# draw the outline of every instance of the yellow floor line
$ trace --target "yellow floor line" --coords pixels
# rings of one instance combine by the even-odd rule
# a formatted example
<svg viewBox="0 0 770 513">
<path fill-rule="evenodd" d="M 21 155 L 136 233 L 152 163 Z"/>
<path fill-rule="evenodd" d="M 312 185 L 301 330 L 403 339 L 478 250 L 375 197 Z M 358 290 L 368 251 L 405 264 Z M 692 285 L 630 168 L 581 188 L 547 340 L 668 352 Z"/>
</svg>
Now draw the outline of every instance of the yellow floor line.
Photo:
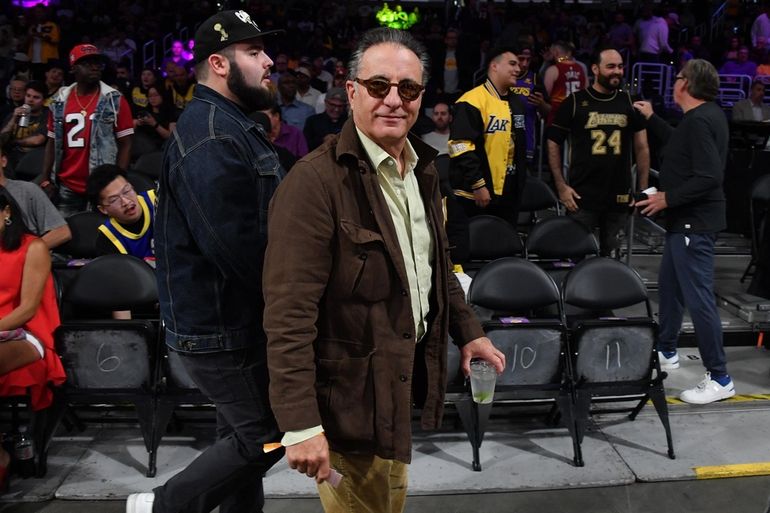
<svg viewBox="0 0 770 513">
<path fill-rule="evenodd" d="M 733 403 L 738 402 L 766 401 L 770 401 L 770 394 L 744 394 L 742 395 L 737 395 L 731 398 L 727 399 L 721 402 L 729 402 Z M 676 405 L 677 404 L 685 404 L 683 401 L 676 397 L 667 396 L 666 400 L 668 404 Z"/>
<path fill-rule="evenodd" d="M 770 475 L 770 462 L 763 462 L 759 463 L 739 464 L 709 466 L 693 467 L 697 479 L 712 479 L 755 476 Z"/>
</svg>

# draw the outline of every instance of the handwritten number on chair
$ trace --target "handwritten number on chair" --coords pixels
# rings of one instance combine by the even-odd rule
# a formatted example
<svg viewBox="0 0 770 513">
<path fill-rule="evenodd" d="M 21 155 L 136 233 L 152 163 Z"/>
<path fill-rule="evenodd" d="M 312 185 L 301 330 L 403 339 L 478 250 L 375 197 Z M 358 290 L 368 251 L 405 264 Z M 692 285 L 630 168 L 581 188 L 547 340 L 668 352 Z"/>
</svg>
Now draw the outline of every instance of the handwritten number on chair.
<svg viewBox="0 0 770 513">
<path fill-rule="evenodd" d="M 109 356 L 104 359 L 102 353 L 105 348 L 106 343 L 102 343 L 99 348 L 96 355 L 97 365 L 100 371 L 109 373 L 116 371 L 120 367 L 121 361 L 118 356 Z"/>
<path fill-rule="evenodd" d="M 621 345 L 620 340 L 614 340 L 607 344 L 605 348 L 606 354 L 606 369 L 609 370 L 611 364 L 615 365 L 615 355 L 617 362 L 617 368 L 622 368 L 621 362 L 620 347 Z M 613 352 L 615 353 L 613 356 Z"/>
<path fill-rule="evenodd" d="M 521 366 L 525 370 L 531 367 L 535 362 L 537 355 L 537 351 L 529 346 L 524 346 L 519 355 L 519 348 L 517 343 L 514 347 L 514 351 L 512 361 L 512 366 L 511 371 L 515 371 L 518 362 Z"/>
</svg>

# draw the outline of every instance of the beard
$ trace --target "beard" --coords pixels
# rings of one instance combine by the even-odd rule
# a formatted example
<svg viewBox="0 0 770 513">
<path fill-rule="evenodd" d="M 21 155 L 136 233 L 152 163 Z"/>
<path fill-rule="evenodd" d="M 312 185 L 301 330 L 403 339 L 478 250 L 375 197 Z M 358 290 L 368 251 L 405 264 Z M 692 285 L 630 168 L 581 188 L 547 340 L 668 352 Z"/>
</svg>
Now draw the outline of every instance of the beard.
<svg viewBox="0 0 770 513">
<path fill-rule="evenodd" d="M 272 93 L 266 88 L 260 85 L 252 86 L 248 85 L 240 67 L 234 60 L 230 60 L 230 73 L 227 79 L 227 85 L 232 93 L 237 97 L 239 102 L 243 105 L 248 112 L 252 112 L 269 108 L 274 101 Z"/>
<path fill-rule="evenodd" d="M 623 80 L 622 75 L 619 79 L 617 85 L 613 84 L 612 77 L 607 76 L 599 74 L 598 73 L 597 78 L 598 83 L 603 87 L 608 90 L 613 91 L 621 89 L 623 85 Z"/>
</svg>

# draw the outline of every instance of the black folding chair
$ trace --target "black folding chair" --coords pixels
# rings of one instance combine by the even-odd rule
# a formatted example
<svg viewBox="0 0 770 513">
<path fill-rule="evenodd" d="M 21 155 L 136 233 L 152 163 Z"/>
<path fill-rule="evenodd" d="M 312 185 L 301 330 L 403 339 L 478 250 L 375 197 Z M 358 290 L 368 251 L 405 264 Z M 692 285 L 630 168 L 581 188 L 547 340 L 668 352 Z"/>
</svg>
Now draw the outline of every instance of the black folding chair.
<svg viewBox="0 0 770 513">
<path fill-rule="evenodd" d="M 156 363 L 155 358 L 158 341 L 157 320 L 118 320 L 110 318 L 110 312 L 153 306 L 158 302 L 156 282 L 153 269 L 142 260 L 126 255 L 106 255 L 98 258 L 85 265 L 65 288 L 62 302 L 74 304 L 80 312 L 87 311 L 87 315 L 63 322 L 55 332 L 55 343 L 67 375 L 60 399 L 68 404 L 112 404 L 131 403 L 136 411 L 140 427 L 149 456 L 147 476 L 152 478 L 156 471 L 156 453 L 159 437 L 154 420 Z"/>
<path fill-rule="evenodd" d="M 745 281 L 746 277 L 752 275 L 751 268 L 756 267 L 759 257 L 763 234 L 765 233 L 765 224 L 770 222 L 770 175 L 764 175 L 757 179 L 752 186 L 749 205 L 751 237 L 751 246 L 752 254 L 751 259 L 744 272 L 740 280 L 741 284 Z"/>
<path fill-rule="evenodd" d="M 600 313 L 591 319 L 575 319 L 570 325 L 569 350 L 572 360 L 572 375 L 575 398 L 575 416 L 579 438 L 582 442 L 593 399 L 597 397 L 612 397 L 629 396 L 634 399 L 641 395 L 641 399 L 631 411 L 629 418 L 633 421 L 649 399 L 652 401 L 665 430 L 669 458 L 675 458 L 663 381 L 667 374 L 661 371 L 655 344 L 657 331 L 645 285 L 637 273 L 625 264 L 610 258 L 598 257 L 582 261 L 567 276 L 562 290 L 563 304 L 597 312 L 620 309 L 644 303 L 647 316 L 628 318 Z"/>
<path fill-rule="evenodd" d="M 471 285 L 468 298 L 471 304 L 494 311 L 493 319 L 483 323 L 484 331 L 497 348 L 506 355 L 507 366 L 503 374 L 497 377 L 493 401 L 528 400 L 536 399 L 554 402 L 553 417 L 558 406 L 573 439 L 575 465 L 583 465 L 572 416 L 570 381 L 564 378 L 569 372 L 564 343 L 565 330 L 559 292 L 553 280 L 538 266 L 521 258 L 510 257 L 493 261 L 479 271 Z M 479 451 L 493 403 L 479 404 L 472 401 L 465 387 L 465 394 L 454 395 L 454 402 L 473 447 L 473 470 L 480 470 Z M 555 316 L 542 317 L 544 307 L 555 306 L 557 311 Z"/>
<path fill-rule="evenodd" d="M 469 262 L 464 266 L 466 273 L 471 275 L 488 263 L 499 258 L 522 255 L 524 250 L 522 242 L 514 226 L 503 219 L 495 216 L 485 215 L 471 217 L 469 221 Z"/>
</svg>

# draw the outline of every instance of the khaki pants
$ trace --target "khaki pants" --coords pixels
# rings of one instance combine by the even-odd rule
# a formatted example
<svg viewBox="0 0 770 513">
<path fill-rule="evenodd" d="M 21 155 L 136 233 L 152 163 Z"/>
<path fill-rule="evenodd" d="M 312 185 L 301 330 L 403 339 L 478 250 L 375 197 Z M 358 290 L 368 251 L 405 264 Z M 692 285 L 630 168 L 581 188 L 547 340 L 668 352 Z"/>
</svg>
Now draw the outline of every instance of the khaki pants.
<svg viewBox="0 0 770 513">
<path fill-rule="evenodd" d="M 399 461 L 382 459 L 376 456 L 358 455 L 349 454 L 345 455 L 330 451 L 330 466 L 344 476 L 336 490 L 327 481 L 317 486 L 325 513 L 402 513 L 404 509 L 407 489 L 407 465 Z"/>
</svg>

